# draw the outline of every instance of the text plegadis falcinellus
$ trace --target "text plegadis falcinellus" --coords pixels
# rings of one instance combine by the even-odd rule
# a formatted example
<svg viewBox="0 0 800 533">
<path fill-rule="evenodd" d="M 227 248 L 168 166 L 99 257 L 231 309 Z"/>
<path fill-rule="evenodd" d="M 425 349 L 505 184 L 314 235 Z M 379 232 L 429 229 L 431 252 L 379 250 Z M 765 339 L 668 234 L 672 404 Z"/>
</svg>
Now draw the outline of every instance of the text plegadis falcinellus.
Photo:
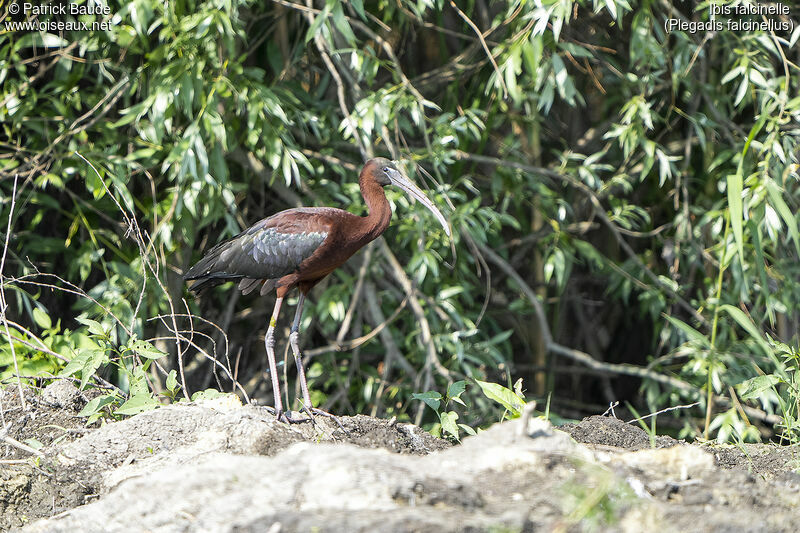
<svg viewBox="0 0 800 533">
<path fill-rule="evenodd" d="M 400 172 L 390 160 L 375 157 L 366 163 L 359 176 L 359 186 L 369 212 L 367 216 L 361 217 L 340 209 L 325 207 L 288 209 L 260 221 L 238 235 L 215 246 L 183 276 L 187 280 L 196 280 L 190 288 L 194 292 L 232 280 L 239 281 L 239 289 L 246 295 L 261 285 L 260 295 L 276 288 L 277 297 L 265 339 L 277 418 L 292 422 L 283 412 L 274 352 L 274 331 L 284 297 L 293 287 L 299 287 L 300 294 L 290 335 L 290 342 L 295 360 L 303 397 L 303 408 L 309 413 L 327 414 L 312 407 L 298 343 L 300 321 L 305 297 L 314 285 L 342 264 L 361 248 L 382 234 L 388 226 L 391 218 L 391 208 L 382 188 L 386 185 L 396 185 L 428 208 L 440 222 L 449 237 L 450 231 L 446 219 L 421 190 Z"/>
</svg>

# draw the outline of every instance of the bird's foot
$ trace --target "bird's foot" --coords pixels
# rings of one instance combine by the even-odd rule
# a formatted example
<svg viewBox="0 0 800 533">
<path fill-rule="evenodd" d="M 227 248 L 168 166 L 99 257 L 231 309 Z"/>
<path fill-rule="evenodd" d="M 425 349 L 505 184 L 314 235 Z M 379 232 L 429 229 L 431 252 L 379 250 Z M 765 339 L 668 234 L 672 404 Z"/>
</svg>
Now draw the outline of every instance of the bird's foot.
<svg viewBox="0 0 800 533">
<path fill-rule="evenodd" d="M 290 424 L 295 424 L 309 422 L 313 422 L 313 417 L 297 417 L 301 413 L 289 411 L 278 410 L 270 406 L 264 406 L 265 409 L 271 414 L 275 416 L 278 421 Z"/>
<path fill-rule="evenodd" d="M 315 414 L 316 415 L 322 416 L 330 419 L 334 421 L 338 426 L 345 434 L 350 434 L 343 425 L 339 419 L 339 418 L 332 414 L 320 409 L 312 407 L 306 407 L 304 404 L 301 410 L 304 411 L 313 419 Z"/>
<path fill-rule="evenodd" d="M 315 415 L 326 417 L 334 421 L 337 425 L 345 434 L 350 434 L 341 422 L 337 416 L 317 408 L 302 406 L 300 412 L 278 410 L 273 407 L 265 406 L 268 411 L 275 416 L 278 421 L 290 424 L 297 424 L 310 422 L 315 425 Z M 303 412 L 309 416 L 306 417 L 298 416 Z"/>
<path fill-rule="evenodd" d="M 288 424 L 296 424 L 309 422 L 314 423 L 313 416 L 309 415 L 309 417 L 298 417 L 299 413 L 288 411 L 277 410 L 275 414 L 278 421 L 284 422 Z"/>
</svg>

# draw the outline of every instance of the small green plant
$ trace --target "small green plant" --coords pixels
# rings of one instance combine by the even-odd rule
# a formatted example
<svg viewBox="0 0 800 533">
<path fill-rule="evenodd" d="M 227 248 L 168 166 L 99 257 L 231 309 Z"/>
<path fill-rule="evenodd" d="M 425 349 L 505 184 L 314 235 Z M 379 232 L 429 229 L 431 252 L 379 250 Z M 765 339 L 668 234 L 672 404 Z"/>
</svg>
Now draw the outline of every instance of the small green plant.
<svg viewBox="0 0 800 533">
<path fill-rule="evenodd" d="M 755 354 L 748 362 L 758 375 L 740 382 L 729 390 L 743 402 L 757 401 L 767 410 L 780 415 L 782 422 L 777 426 L 782 430 L 780 438 L 790 443 L 800 443 L 800 381 L 797 376 L 800 360 L 797 348 L 778 341 L 759 330 L 750 316 L 737 307 L 727 304 L 718 306 L 716 317 L 727 316 L 747 334 L 740 338 L 730 339 L 724 349 L 720 348 L 707 336 L 674 317 L 667 317 L 670 323 L 686 335 L 687 340 L 684 347 L 695 360 L 694 368 L 706 373 L 708 378 L 705 391 L 706 401 L 706 438 L 710 431 L 717 431 L 717 442 L 740 441 L 760 442 L 760 435 L 734 399 L 734 406 L 711 417 L 709 397 L 715 390 L 718 394 L 723 387 L 722 375 L 727 371 L 725 361 L 733 361 L 732 354 L 740 350 Z M 709 356 L 712 351 L 716 354 L 716 359 Z"/>
<path fill-rule="evenodd" d="M 775 340 L 768 335 L 766 340 L 754 336 L 758 333 L 752 328 L 747 331 L 758 340 L 761 348 L 770 358 L 774 364 L 774 369 L 772 373 L 766 373 L 744 381 L 737 386 L 737 392 L 743 401 L 757 400 L 764 404 L 771 404 L 781 413 L 782 421 L 780 425 L 782 431 L 781 438 L 793 444 L 800 443 L 800 379 L 796 373 L 800 365 L 800 355 L 797 348 Z M 756 429 L 748 423 L 743 429 L 748 432 L 741 437 L 749 436 L 753 440 L 760 440 Z M 726 420 L 738 416 L 734 413 L 726 413 Z M 734 426 L 740 432 L 740 427 Z"/>
<path fill-rule="evenodd" d="M 177 380 L 177 371 L 173 368 L 168 374 L 165 381 L 165 385 L 167 390 L 161 393 L 172 401 L 175 401 L 177 395 L 181 388 Z"/>
<path fill-rule="evenodd" d="M 193 393 L 191 397 L 192 402 L 198 401 L 209 400 L 214 400 L 219 398 L 223 398 L 231 395 L 228 393 L 221 392 L 217 390 L 209 388 L 204 390 Z"/>
<path fill-rule="evenodd" d="M 717 442 L 721 444 L 731 442 L 739 444 L 746 442 L 760 442 L 761 438 L 758 429 L 742 417 L 735 406 L 725 411 L 716 415 L 709 428 L 710 431 L 717 431 Z"/>
<path fill-rule="evenodd" d="M 496 383 L 487 382 L 476 380 L 475 381 L 479 386 L 486 397 L 500 404 L 505 410 L 500 420 L 517 418 L 521 415 L 522 411 L 526 404 L 522 391 L 522 381 L 520 377 L 514 385 L 514 391 Z"/>
<path fill-rule="evenodd" d="M 460 397 L 466 390 L 466 381 L 462 380 L 453 383 L 449 386 L 446 395 L 443 397 L 438 391 L 430 391 L 422 393 L 413 393 L 412 398 L 423 402 L 436 412 L 439 419 L 439 423 L 434 425 L 430 432 L 437 437 L 442 437 L 442 432 L 460 442 L 459 433 L 459 428 L 470 435 L 476 435 L 475 431 L 470 425 L 456 423 L 460 415 L 452 410 L 448 410 L 448 406 L 452 403 L 457 403 L 466 407 L 466 405 Z"/>
<path fill-rule="evenodd" d="M 458 413 L 447 409 L 451 402 L 457 403 L 463 406 L 468 407 L 461 398 L 466 390 L 467 383 L 463 379 L 450 385 L 444 398 L 438 391 L 431 391 L 413 394 L 412 398 L 422 401 L 437 413 L 439 420 L 430 430 L 433 435 L 438 437 L 442 436 L 442 432 L 460 442 L 459 433 L 459 428 L 469 435 L 475 435 L 476 431 L 469 425 L 455 422 L 459 419 Z M 501 405 L 505 409 L 499 420 L 511 419 L 519 417 L 526 403 L 522 393 L 522 379 L 515 382 L 514 391 L 496 383 L 474 380 L 486 397 Z"/>
<path fill-rule="evenodd" d="M 127 384 L 128 392 L 127 399 L 117 389 L 93 398 L 78 415 L 88 417 L 87 424 L 96 421 L 107 411 L 106 407 L 112 407 L 113 416 L 131 415 L 156 408 L 160 403 L 150 390 L 146 373 L 153 361 L 167 355 L 148 342 L 132 336 L 125 345 L 119 346 L 112 339 L 111 331 L 95 320 L 81 317 L 76 319 L 87 327 L 91 342 L 88 346 L 77 351 L 77 355 L 61 371 L 60 376 L 65 377 L 81 374 L 81 390 L 85 387 L 89 379 L 103 366 L 114 365 L 119 375 L 119 382 Z M 170 393 L 165 395 L 174 399 L 178 387 L 176 377 L 171 374 L 172 382 L 168 378 L 167 388 Z"/>
</svg>

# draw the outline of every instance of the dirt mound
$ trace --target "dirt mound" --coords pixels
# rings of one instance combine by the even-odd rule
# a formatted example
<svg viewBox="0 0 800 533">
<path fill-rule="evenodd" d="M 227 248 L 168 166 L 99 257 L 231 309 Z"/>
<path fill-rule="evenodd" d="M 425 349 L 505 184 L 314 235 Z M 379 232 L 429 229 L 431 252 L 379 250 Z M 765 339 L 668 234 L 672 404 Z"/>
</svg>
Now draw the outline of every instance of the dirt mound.
<svg viewBox="0 0 800 533">
<path fill-rule="evenodd" d="M 534 531 L 538 530 L 669 531 L 696 530 L 699 524 L 712 531 L 795 531 L 800 512 L 800 487 L 795 448 L 761 445 L 738 448 L 692 445 L 661 437 L 652 440 L 643 430 L 612 418 L 593 417 L 559 431 L 542 419 L 528 417 L 496 425 L 454 447 L 413 426 L 361 416 L 340 418 L 345 430 L 328 420 L 289 426 L 276 422 L 266 408 L 225 401 L 166 407 L 81 433 L 63 433 L 42 447 L 43 456 L 3 466 L 2 527 L 24 526 L 24 532 L 112 531 L 366 531 Z M 73 418 L 76 406 L 63 408 Z M 33 518 L 58 515 L 31 523 Z"/>
<path fill-rule="evenodd" d="M 68 381 L 60 380 L 45 388 L 40 394 L 32 389 L 24 389 L 26 409 L 21 404 L 17 387 L 0 388 L 0 403 L 2 414 L 0 434 L 3 438 L 0 462 L 0 529 L 5 530 L 14 526 L 19 526 L 34 518 L 50 516 L 86 503 L 85 497 L 92 492 L 66 471 L 49 468 L 43 451 L 68 441 L 78 438 L 91 431 L 86 426 L 86 418 L 76 416 L 90 398 L 90 394 L 82 394 Z"/>
<path fill-rule="evenodd" d="M 191 405 L 178 405 L 147 412 L 122 421 L 89 428 L 84 425 L 87 418 L 76 416 L 92 396 L 81 392 L 67 381 L 58 381 L 38 394 L 30 389 L 25 391 L 27 410 L 22 409 L 16 387 L 2 391 L 2 408 L 8 429 L 0 463 L 0 531 L 21 526 L 35 519 L 52 516 L 96 499 L 126 479 L 140 475 L 173 461 L 189 461 L 208 453 L 271 456 L 298 442 L 328 442 L 347 443 L 366 448 L 380 448 L 401 454 L 425 454 L 452 446 L 446 441 L 437 439 L 416 426 L 362 416 L 339 417 L 344 431 L 330 420 L 319 417 L 315 424 L 288 425 L 277 422 L 265 407 L 243 406 L 234 397 L 228 396 Z"/>
<path fill-rule="evenodd" d="M 800 470 L 800 449 L 796 446 L 782 446 L 765 444 L 719 445 L 714 440 L 706 443 L 692 445 L 701 447 L 714 456 L 717 466 L 726 469 L 742 470 L 759 476 L 765 479 L 777 477 L 796 484 L 800 481 L 800 475 L 794 471 Z M 666 436 L 656 436 L 651 440 L 650 436 L 639 427 L 628 424 L 616 418 L 600 416 L 592 416 L 584 419 L 578 424 L 566 424 L 558 428 L 568 433 L 578 442 L 589 445 L 594 449 L 601 449 L 605 447 L 622 448 L 628 450 L 641 450 L 651 448 L 663 448 L 689 444 Z"/>
<path fill-rule="evenodd" d="M 562 431 L 569 433 L 577 442 L 622 448 L 628 450 L 638 450 L 652 448 L 664 448 L 676 445 L 679 441 L 667 436 L 656 436 L 651 440 L 648 434 L 639 427 L 626 423 L 618 418 L 599 416 L 592 416 L 584 419 L 578 424 L 566 424 L 559 427 Z"/>
</svg>

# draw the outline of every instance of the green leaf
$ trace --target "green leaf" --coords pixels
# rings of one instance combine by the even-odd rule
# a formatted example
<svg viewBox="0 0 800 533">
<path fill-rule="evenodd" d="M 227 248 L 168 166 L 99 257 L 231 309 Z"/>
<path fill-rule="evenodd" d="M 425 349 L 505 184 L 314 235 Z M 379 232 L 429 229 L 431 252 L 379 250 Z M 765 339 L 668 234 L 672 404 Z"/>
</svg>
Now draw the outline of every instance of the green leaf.
<svg viewBox="0 0 800 533">
<path fill-rule="evenodd" d="M 576 239 L 572 241 L 572 243 L 576 250 L 591 263 L 594 263 L 594 267 L 598 269 L 602 268 L 605 262 L 605 259 L 601 253 L 590 243 L 586 241 Z"/>
<path fill-rule="evenodd" d="M 458 399 L 461 394 L 465 391 L 466 387 L 466 380 L 461 380 L 453 383 L 448 387 L 447 396 L 448 399 Z"/>
<path fill-rule="evenodd" d="M 734 101 L 734 107 L 738 106 L 744 98 L 747 93 L 747 90 L 749 86 L 749 70 L 744 76 L 741 81 Z"/>
<path fill-rule="evenodd" d="M 788 228 L 790 236 L 794 243 L 798 255 L 800 255 L 800 234 L 794 214 L 782 197 L 780 187 L 773 181 L 768 179 L 766 186 L 772 205 L 781 217 Z"/>
<path fill-rule="evenodd" d="M 19 49 L 31 47 L 58 48 L 62 48 L 67 46 L 70 42 L 63 38 L 53 34 L 35 31 L 21 36 L 16 46 Z"/>
<path fill-rule="evenodd" d="M 80 350 L 76 356 L 69 361 L 59 374 L 59 376 L 63 377 L 67 377 L 79 372 L 90 355 L 90 350 Z"/>
<path fill-rule="evenodd" d="M 458 418 L 458 414 L 452 410 L 448 412 L 443 412 L 439 414 L 441 426 L 444 431 L 458 439 L 458 426 L 456 422 Z"/>
<path fill-rule="evenodd" d="M 605 3 L 606 7 L 614 20 L 618 19 L 617 18 L 617 14 L 616 5 L 614 1 L 615 0 L 605 0 Z"/>
<path fill-rule="evenodd" d="M 106 188 L 102 179 L 99 175 L 92 171 L 93 172 L 88 172 L 85 178 L 87 189 L 92 193 L 94 200 L 98 200 L 105 196 L 106 192 Z"/>
<path fill-rule="evenodd" d="M 161 404 L 148 393 L 146 394 L 139 394 L 132 397 L 121 406 L 115 412 L 116 415 L 133 415 L 156 408 Z"/>
<path fill-rule="evenodd" d="M 753 242 L 753 247 L 756 257 L 755 266 L 758 273 L 761 287 L 761 292 L 765 301 L 769 301 L 771 294 L 765 266 L 766 264 L 761 242 L 760 230 L 755 221 L 751 218 L 747 223 L 748 232 Z M 767 310 L 771 324 L 774 323 L 775 315 L 773 306 L 767 306 Z"/>
<path fill-rule="evenodd" d="M 800 25 L 796 25 L 792 34 L 789 40 L 789 44 L 788 46 L 790 49 L 793 48 L 800 38 Z"/>
<path fill-rule="evenodd" d="M 444 289 L 440 291 L 437 299 L 440 301 L 444 301 L 464 292 L 464 287 L 458 286 L 453 286 Z"/>
<path fill-rule="evenodd" d="M 774 353 L 769 345 L 764 339 L 761 333 L 749 317 L 739 308 L 728 304 L 720 305 L 720 310 L 726 312 L 734 318 L 742 328 L 746 330 L 753 340 L 757 342 L 767 356 L 775 357 Z"/>
<path fill-rule="evenodd" d="M 517 416 L 521 414 L 522 409 L 525 405 L 525 401 L 511 390 L 499 384 L 475 380 L 476 383 L 480 386 L 482 391 L 486 397 L 499 403 L 507 410 Z"/>
<path fill-rule="evenodd" d="M 23 441 L 24 445 L 25 444 L 36 450 L 38 450 L 44 447 L 44 444 L 34 438 L 28 438 Z"/>
<path fill-rule="evenodd" d="M 727 192 L 730 215 L 730 219 L 741 264 L 745 267 L 745 260 L 743 250 L 743 206 L 742 201 L 744 166 L 745 158 L 751 143 L 755 137 L 763 127 L 767 118 L 767 114 L 762 114 L 758 121 L 754 124 L 750 131 L 744 147 L 741 153 L 736 173 L 727 177 Z M 742 82 L 746 82 L 746 78 Z"/>
<path fill-rule="evenodd" d="M 146 367 L 149 366 L 150 361 L 146 361 L 141 365 L 134 366 L 133 371 L 130 376 L 129 396 L 133 397 L 142 394 L 149 394 L 150 390 L 146 377 Z"/>
<path fill-rule="evenodd" d="M 435 391 L 430 391 L 423 393 L 416 393 L 412 394 L 412 399 L 420 400 L 425 403 L 435 411 L 437 412 L 441 404 L 442 396 L 441 394 Z"/>
<path fill-rule="evenodd" d="M 745 70 L 744 66 L 739 65 L 726 73 L 721 80 L 720 83 L 724 85 L 728 83 L 738 76 L 743 74 Z"/>
<path fill-rule="evenodd" d="M 792 382 L 793 377 L 788 374 L 793 368 L 787 371 L 786 364 L 776 354 L 772 346 L 765 341 L 761 333 L 746 314 L 738 308 L 730 305 L 722 305 L 719 309 L 725 311 L 731 315 L 749 334 L 757 343 L 771 360 L 775 368 L 774 372 L 780 380 L 787 383 Z M 770 342 L 775 342 L 770 339 Z M 780 344 L 777 348 L 780 349 Z"/>
<path fill-rule="evenodd" d="M 333 22 L 335 27 L 342 35 L 350 46 L 356 46 L 356 38 L 348 22 L 344 15 L 342 7 L 342 3 L 336 2 L 333 11 Z"/>
<path fill-rule="evenodd" d="M 81 373 L 81 380 L 80 389 L 83 390 L 87 382 L 100 366 L 108 361 L 105 351 L 98 349 L 81 349 L 78 353 L 64 368 L 59 375 L 62 376 L 70 376 L 80 371 Z"/>
<path fill-rule="evenodd" d="M 449 400 L 452 401 L 466 407 L 466 405 L 462 399 L 458 397 L 449 398 L 451 399 Z"/>
<path fill-rule="evenodd" d="M 466 424 L 463 424 L 459 423 L 458 426 L 464 430 L 467 434 L 473 436 L 477 435 L 477 432 L 470 426 Z"/>
<path fill-rule="evenodd" d="M 168 354 L 156 348 L 148 342 L 143 340 L 135 340 L 130 343 L 128 348 L 134 351 L 142 357 L 149 359 L 158 359 Z"/>
<path fill-rule="evenodd" d="M 52 321 L 48 314 L 44 311 L 38 307 L 34 307 L 33 312 L 33 319 L 36 324 L 41 328 L 48 331 L 52 326 Z"/>
<path fill-rule="evenodd" d="M 367 20 L 363 4 L 363 0 L 351 0 L 350 4 L 354 9 L 361 19 L 366 22 Z"/>
<path fill-rule="evenodd" d="M 743 240 L 743 205 L 742 201 L 743 183 L 743 177 L 741 173 L 741 164 L 736 174 L 727 175 L 727 192 L 730 221 L 740 260 L 744 265 Z M 723 257 L 725 256 L 725 250 L 722 251 Z"/>
<path fill-rule="evenodd" d="M 76 321 L 88 327 L 88 330 L 90 334 L 106 337 L 109 335 L 100 323 L 94 320 L 83 317 L 77 317 Z"/>
<path fill-rule="evenodd" d="M 86 405 L 78 414 L 78 416 L 90 416 L 100 411 L 103 407 L 116 401 L 118 397 L 112 394 L 105 394 L 92 399 Z"/>
<path fill-rule="evenodd" d="M 168 390 L 172 392 L 175 392 L 178 386 L 177 379 L 177 371 L 174 369 L 169 372 L 169 373 L 166 379 L 165 385 Z"/>
<path fill-rule="evenodd" d="M 782 381 L 780 378 L 774 375 L 762 375 L 747 380 L 737 385 L 737 390 L 740 396 L 744 400 L 758 400 L 763 393 Z"/>
<path fill-rule="evenodd" d="M 215 389 L 205 389 L 205 390 L 197 392 L 191 395 L 191 401 L 195 401 L 211 399 L 215 399 L 220 397 L 225 394 Z"/>
<path fill-rule="evenodd" d="M 306 34 L 305 39 L 305 43 L 307 43 L 314 38 L 321 25 L 329 15 L 331 10 L 331 4 L 326 2 L 326 5 L 323 9 L 314 19 Z"/>
<path fill-rule="evenodd" d="M 707 348 L 711 347 L 709 339 L 704 335 L 684 322 L 672 316 L 666 316 L 666 319 L 675 327 L 685 333 L 690 340 L 698 343 Z"/>
</svg>

